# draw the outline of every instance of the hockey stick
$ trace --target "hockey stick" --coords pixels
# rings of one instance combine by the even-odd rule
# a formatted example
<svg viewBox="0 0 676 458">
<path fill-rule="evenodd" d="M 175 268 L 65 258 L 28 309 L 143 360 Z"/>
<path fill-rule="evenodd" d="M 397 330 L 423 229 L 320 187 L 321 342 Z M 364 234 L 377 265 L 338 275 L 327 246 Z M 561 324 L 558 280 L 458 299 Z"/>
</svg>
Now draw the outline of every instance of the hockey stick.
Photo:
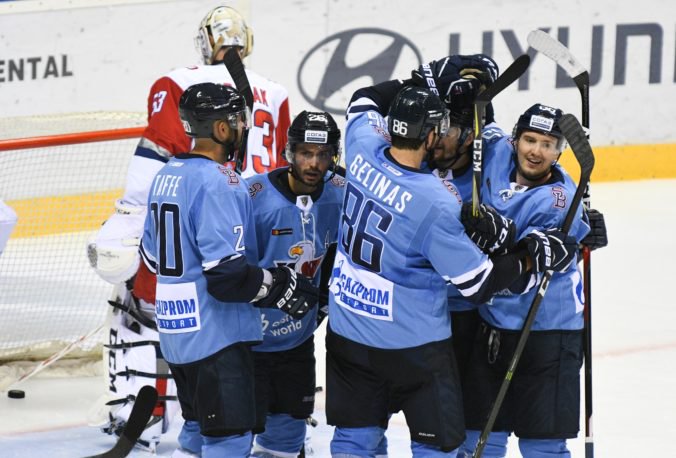
<svg viewBox="0 0 676 458">
<path fill-rule="evenodd" d="M 477 95 L 474 104 L 474 115 L 473 126 L 474 130 L 473 153 L 473 190 L 472 199 L 474 216 L 479 216 L 480 192 L 482 173 L 482 159 L 483 151 L 482 132 L 485 122 L 485 112 L 486 108 L 491 101 L 496 96 L 520 77 L 527 69 L 530 63 L 530 57 L 525 54 L 520 56 L 488 87 L 483 91 Z"/>
<path fill-rule="evenodd" d="M 238 91 L 244 98 L 250 113 L 252 113 L 254 100 L 253 93 L 241 59 L 236 49 L 231 49 L 225 53 L 223 60 L 225 67 L 231 76 Z M 235 160 L 235 167 L 237 172 L 241 174 L 243 161 L 246 156 L 249 129 L 246 129 L 243 136 L 239 152 Z"/>
<path fill-rule="evenodd" d="M 492 429 L 525 346 L 541 302 L 544 297 L 554 271 L 548 270 L 544 274 L 535 297 L 530 307 L 527 315 L 513 355 L 495 400 L 491 408 L 486 424 L 483 429 L 472 457 L 480 458 L 486 445 L 488 437 Z M 589 181 L 594 165 L 594 155 L 582 127 L 574 116 L 569 114 L 564 114 L 558 123 L 573 152 L 581 170 L 580 179 L 570 207 L 566 215 L 562 229 L 563 233 L 568 233 L 581 201 L 585 186 Z"/>
<path fill-rule="evenodd" d="M 582 124 L 587 130 L 587 134 L 589 138 L 589 73 L 563 44 L 550 35 L 541 30 L 535 30 L 529 33 L 527 40 L 530 46 L 556 62 L 573 80 L 581 95 L 581 110 Z M 589 247 L 582 246 L 585 306 L 584 351 L 585 385 L 585 457 L 590 458 L 594 457 L 593 428 L 592 355 L 592 327 L 591 304 L 591 259 Z M 590 190 L 588 184 L 583 195 L 583 201 L 586 208 L 590 210 Z"/>
<path fill-rule="evenodd" d="M 151 416 L 157 402 L 158 394 L 155 388 L 146 384 L 140 389 L 135 401 L 127 422 L 115 445 L 109 451 L 99 454 L 86 457 L 87 458 L 125 458 L 131 451 L 144 430 Z"/>
</svg>

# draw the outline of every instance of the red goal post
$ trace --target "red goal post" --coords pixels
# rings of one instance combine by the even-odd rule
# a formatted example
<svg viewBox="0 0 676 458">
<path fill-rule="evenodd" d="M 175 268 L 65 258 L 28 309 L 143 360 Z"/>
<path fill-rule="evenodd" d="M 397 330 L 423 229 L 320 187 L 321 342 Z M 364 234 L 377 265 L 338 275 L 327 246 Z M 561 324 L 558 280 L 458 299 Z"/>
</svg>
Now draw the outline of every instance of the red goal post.
<svg viewBox="0 0 676 458">
<path fill-rule="evenodd" d="M 0 383 L 3 376 L 2 369 L 10 361 L 43 359 L 102 325 L 108 311 L 107 301 L 110 297 L 113 287 L 99 278 L 89 266 L 86 251 L 87 242 L 114 209 L 114 200 L 121 196 L 126 180 L 127 167 L 146 123 L 145 114 L 97 112 L 17 118 L 0 118 L 0 198 L 17 212 L 18 221 L 0 258 Z M 100 333 L 83 344 L 79 355 L 90 355 L 100 359 L 99 349 L 104 335 Z"/>
</svg>

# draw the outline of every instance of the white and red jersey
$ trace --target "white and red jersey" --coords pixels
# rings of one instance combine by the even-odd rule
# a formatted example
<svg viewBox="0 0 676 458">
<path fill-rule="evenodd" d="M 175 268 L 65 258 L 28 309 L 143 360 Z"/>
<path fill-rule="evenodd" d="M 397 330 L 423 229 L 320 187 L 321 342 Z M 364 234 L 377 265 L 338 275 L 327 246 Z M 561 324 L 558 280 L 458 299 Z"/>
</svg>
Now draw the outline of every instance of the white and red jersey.
<svg viewBox="0 0 676 458">
<path fill-rule="evenodd" d="M 223 64 L 193 66 L 175 69 L 154 82 L 148 97 L 148 123 L 129 166 L 123 202 L 129 205 L 146 206 L 151 183 L 156 174 L 172 155 L 189 152 L 192 148 L 192 139 L 186 135 L 178 113 L 179 100 L 185 89 L 195 84 L 209 82 L 235 86 L 234 82 Z M 254 97 L 254 101 L 251 120 L 252 124 L 247 141 L 247 154 L 242 166 L 242 177 L 268 172 L 278 167 L 288 165 L 284 154 L 290 120 L 287 89 L 278 84 L 246 68 L 246 72 Z M 154 302 L 154 278 L 140 266 L 135 283 L 135 294 L 151 303 Z"/>
<path fill-rule="evenodd" d="M 287 90 L 282 86 L 247 69 L 246 73 L 254 96 L 254 103 L 252 111 L 252 128 L 249 134 L 247 152 L 243 167 L 242 176 L 247 177 L 256 174 L 268 172 L 280 166 L 287 165 L 284 155 L 288 129 L 290 122 Z M 194 84 L 210 82 L 234 86 L 233 80 L 223 65 L 201 65 L 176 69 L 158 80 L 152 86 L 148 99 L 148 126 L 144 133 L 143 137 L 173 155 L 191 150 L 191 139 L 186 136 L 178 114 L 178 104 L 183 91 Z"/>
</svg>

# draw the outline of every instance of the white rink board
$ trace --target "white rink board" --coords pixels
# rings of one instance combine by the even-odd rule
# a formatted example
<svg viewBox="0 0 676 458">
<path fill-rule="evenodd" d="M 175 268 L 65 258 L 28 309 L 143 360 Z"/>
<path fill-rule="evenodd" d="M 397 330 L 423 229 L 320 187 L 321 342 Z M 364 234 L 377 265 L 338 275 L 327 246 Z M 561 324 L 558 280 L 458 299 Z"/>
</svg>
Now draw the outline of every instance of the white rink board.
<svg viewBox="0 0 676 458">
<path fill-rule="evenodd" d="M 253 25 L 256 45 L 248 63 L 253 69 L 285 85 L 289 89 L 292 114 L 304 109 L 329 109 L 341 112 L 355 88 L 395 77 L 405 78 L 420 62 L 444 56 L 452 50 L 452 42 L 461 53 L 482 52 L 484 43 L 503 69 L 525 48 L 527 33 L 538 27 L 569 35 L 569 47 L 584 66 L 592 69 L 593 29 L 597 28 L 602 39 L 594 42 L 599 54 L 592 72 L 591 117 L 595 145 L 675 143 L 676 132 L 668 123 L 676 117 L 675 88 L 676 3 L 669 0 L 646 0 L 640 4 L 610 0 L 557 2 L 536 0 L 452 2 L 396 0 L 336 0 L 321 2 L 306 0 L 243 0 L 224 3 L 238 7 Z M 192 40 L 203 15 L 217 3 L 208 0 L 150 2 L 94 1 L 88 7 L 53 9 L 72 3 L 64 1 L 39 2 L 29 0 L 0 4 L 0 100 L 4 116 L 101 110 L 145 111 L 147 91 L 154 80 L 174 67 L 198 63 L 198 58 Z M 566 111 L 579 114 L 579 99 L 576 88 L 556 88 L 556 65 L 543 56 L 536 56 L 524 83 L 529 89 L 511 87 L 495 101 L 499 121 L 508 127 L 524 108 L 538 101 L 562 107 Z M 46 4 L 47 11 L 14 12 L 23 4 Z M 394 58 L 377 58 L 390 45 Z M 18 79 L 16 68 L 23 64 L 23 80 Z M 624 34 L 628 36 L 625 54 L 621 52 Z M 327 38 L 325 45 L 310 51 Z"/>
</svg>

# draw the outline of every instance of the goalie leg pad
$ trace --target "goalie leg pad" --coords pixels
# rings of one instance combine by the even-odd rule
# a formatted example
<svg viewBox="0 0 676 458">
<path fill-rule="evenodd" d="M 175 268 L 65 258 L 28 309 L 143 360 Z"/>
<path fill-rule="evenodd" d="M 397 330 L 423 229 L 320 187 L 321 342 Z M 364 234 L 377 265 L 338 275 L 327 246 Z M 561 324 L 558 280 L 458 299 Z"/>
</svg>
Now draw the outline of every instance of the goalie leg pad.
<svg viewBox="0 0 676 458">
<path fill-rule="evenodd" d="M 171 422 L 179 408 L 176 398 L 176 387 L 168 365 L 161 355 L 157 331 L 142 324 L 146 320 L 137 320 L 130 314 L 115 308 L 111 313 L 108 344 L 104 350 L 104 359 L 108 369 L 106 376 L 109 398 L 108 424 L 101 428 L 106 433 L 119 435 L 124 427 L 133 406 L 134 396 L 144 384 L 155 386 L 158 391 L 159 399 L 147 428 L 139 439 L 139 445 L 151 451 L 155 451 L 161 435 L 169 429 Z M 131 314 L 141 317 L 143 313 L 137 306 L 130 294 L 126 296 L 122 305 L 135 309 Z"/>
</svg>

